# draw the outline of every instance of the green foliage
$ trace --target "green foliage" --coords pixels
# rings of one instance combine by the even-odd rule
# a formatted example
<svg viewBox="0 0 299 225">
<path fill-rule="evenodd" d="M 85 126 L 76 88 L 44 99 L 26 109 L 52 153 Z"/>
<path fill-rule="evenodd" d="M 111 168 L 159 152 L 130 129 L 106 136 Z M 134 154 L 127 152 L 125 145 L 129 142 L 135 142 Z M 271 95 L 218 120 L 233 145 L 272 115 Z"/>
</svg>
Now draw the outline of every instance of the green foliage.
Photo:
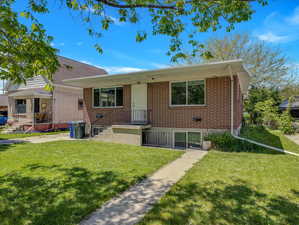
<svg viewBox="0 0 299 225">
<path fill-rule="evenodd" d="M 289 112 L 288 111 L 284 111 L 281 115 L 279 121 L 279 129 L 285 134 L 291 134 L 295 133 L 295 129 L 292 123 L 293 123 L 293 120 Z"/>
<path fill-rule="evenodd" d="M 279 93 L 277 89 L 269 88 L 263 88 L 252 87 L 249 91 L 248 97 L 245 101 L 244 103 L 244 107 L 246 112 L 249 113 L 250 119 L 250 124 L 258 124 L 261 119 L 261 114 L 256 111 L 256 105 L 260 102 L 264 102 L 270 99 L 273 101 L 273 106 L 276 107 L 281 103 L 281 99 Z"/>
<path fill-rule="evenodd" d="M 4 0 L 0 2 L 0 80 L 10 80 L 14 83 L 25 83 L 27 79 L 39 75 L 41 75 L 50 80 L 52 80 L 52 76 L 60 66 L 56 56 L 57 50 L 51 47 L 50 43 L 53 39 L 52 37 L 47 35 L 45 30 L 42 25 L 33 16 L 33 14 L 28 11 L 24 11 L 20 13 L 20 16 L 26 19 L 29 25 L 20 24 L 17 13 L 12 10 L 13 0 Z M 47 10 L 42 4 L 43 0 L 40 0 L 41 4 L 36 3 L 36 1 L 29 1 L 30 8 L 36 12 L 47 12 Z"/>
<path fill-rule="evenodd" d="M 261 115 L 261 118 L 262 124 L 272 128 L 273 129 L 277 128 L 279 119 L 278 108 L 275 104 L 274 100 L 271 98 L 267 100 L 262 102 L 258 102 L 255 106 L 255 112 L 256 112 Z"/>
<path fill-rule="evenodd" d="M 240 34 L 228 35 L 220 38 L 212 37 L 206 41 L 205 45 L 204 52 L 209 52 L 209 54 L 202 54 L 199 51 L 196 55 L 189 54 L 186 60 L 182 61 L 191 64 L 206 62 L 221 61 L 225 60 L 242 59 L 247 68 L 252 74 L 250 85 L 253 87 L 257 87 L 261 88 L 265 87 L 280 88 L 283 86 L 288 85 L 293 78 L 289 73 L 292 67 L 287 58 L 279 48 L 276 48 L 271 45 L 267 45 L 265 42 L 254 40 L 247 34 Z"/>
<path fill-rule="evenodd" d="M 288 100 L 288 105 L 286 110 L 281 114 L 280 119 L 280 130 L 285 134 L 291 134 L 295 133 L 295 127 L 293 125 L 293 118 L 291 116 L 290 112 L 292 104 L 294 101 L 295 100 L 293 96 L 291 96 Z"/>
<path fill-rule="evenodd" d="M 249 20 L 254 12 L 251 3 L 252 1 L 247 0 L 243 1 L 230 1 L 226 0 L 210 1 L 203 0 L 195 1 L 173 0 L 137 0 L 133 1 L 129 0 L 84 0 L 80 1 L 76 0 L 63 0 L 56 2 L 78 13 L 84 23 L 88 26 L 87 30 L 90 35 L 94 35 L 101 36 L 102 32 L 110 29 L 112 24 L 124 22 L 134 24 L 141 22 L 147 26 L 143 28 L 144 32 L 137 32 L 136 37 L 136 42 L 141 42 L 146 39 L 149 32 L 153 35 L 163 35 L 169 37 L 170 41 L 168 55 L 172 56 L 171 60 L 176 61 L 180 58 L 186 58 L 182 48 L 183 44 L 182 40 L 182 36 L 186 37 L 190 40 L 185 41 L 190 45 L 194 54 L 201 49 L 200 54 L 208 57 L 210 54 L 205 52 L 202 48 L 202 44 L 197 41 L 199 33 L 211 30 L 215 31 L 224 27 L 228 31 L 234 29 L 235 24 L 240 22 Z M 48 12 L 48 2 L 44 0 L 28 0 L 28 8 L 34 12 L 43 13 Z M 268 0 L 252 0 L 261 5 L 266 5 Z M 93 25 L 100 23 L 100 26 Z"/>
</svg>

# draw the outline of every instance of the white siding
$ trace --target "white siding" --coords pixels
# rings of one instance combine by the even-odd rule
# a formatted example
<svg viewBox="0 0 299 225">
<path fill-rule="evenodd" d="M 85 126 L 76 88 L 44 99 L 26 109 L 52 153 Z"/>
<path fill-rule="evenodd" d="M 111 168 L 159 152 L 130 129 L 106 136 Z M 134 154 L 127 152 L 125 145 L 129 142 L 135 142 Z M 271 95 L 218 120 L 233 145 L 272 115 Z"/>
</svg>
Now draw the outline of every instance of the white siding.
<svg viewBox="0 0 299 225">
<path fill-rule="evenodd" d="M 79 99 L 83 99 L 83 90 L 81 89 L 79 90 L 71 88 L 67 88 L 55 87 L 53 94 L 54 98 L 53 113 L 53 122 L 56 123 L 66 123 L 72 121 L 84 120 L 83 119 L 83 109 L 79 110 L 78 107 L 78 101 Z"/>
<path fill-rule="evenodd" d="M 8 89 L 8 91 L 11 91 L 23 89 L 39 88 L 43 88 L 47 84 L 47 80 L 42 76 L 37 76 L 30 79 L 28 79 L 26 85 L 24 84 L 18 84 L 20 85 L 15 84 L 11 84 Z"/>
</svg>

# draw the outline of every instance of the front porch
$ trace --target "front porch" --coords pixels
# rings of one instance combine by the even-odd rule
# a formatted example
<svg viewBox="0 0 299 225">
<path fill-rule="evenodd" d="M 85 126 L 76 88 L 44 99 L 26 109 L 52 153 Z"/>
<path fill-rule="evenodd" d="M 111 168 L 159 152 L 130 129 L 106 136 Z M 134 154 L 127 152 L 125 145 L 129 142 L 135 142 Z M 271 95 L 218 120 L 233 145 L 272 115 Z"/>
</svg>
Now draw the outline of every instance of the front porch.
<svg viewBox="0 0 299 225">
<path fill-rule="evenodd" d="M 17 125 L 21 128 L 19 129 L 24 131 L 30 129 L 35 128 L 35 126 L 40 127 L 41 124 L 51 124 L 53 120 L 52 109 L 53 101 L 51 92 L 42 91 L 38 91 L 28 90 L 26 91 L 20 91 L 13 93 L 9 95 L 9 111 L 8 115 L 9 123 L 13 125 Z"/>
</svg>

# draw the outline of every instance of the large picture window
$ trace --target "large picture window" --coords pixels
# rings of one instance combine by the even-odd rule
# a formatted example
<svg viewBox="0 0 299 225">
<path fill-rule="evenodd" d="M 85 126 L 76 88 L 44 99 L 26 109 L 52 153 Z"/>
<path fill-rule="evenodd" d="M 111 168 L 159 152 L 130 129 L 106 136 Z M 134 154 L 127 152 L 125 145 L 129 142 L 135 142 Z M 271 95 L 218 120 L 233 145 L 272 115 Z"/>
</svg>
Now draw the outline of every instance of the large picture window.
<svg viewBox="0 0 299 225">
<path fill-rule="evenodd" d="M 115 88 L 101 88 L 93 89 L 93 103 L 94 107 L 116 107 L 123 106 L 123 88 L 121 87 L 117 87 Z"/>
<path fill-rule="evenodd" d="M 205 81 L 203 80 L 198 80 L 194 81 L 174 82 L 171 83 L 171 105 L 204 105 L 205 103 Z"/>
</svg>

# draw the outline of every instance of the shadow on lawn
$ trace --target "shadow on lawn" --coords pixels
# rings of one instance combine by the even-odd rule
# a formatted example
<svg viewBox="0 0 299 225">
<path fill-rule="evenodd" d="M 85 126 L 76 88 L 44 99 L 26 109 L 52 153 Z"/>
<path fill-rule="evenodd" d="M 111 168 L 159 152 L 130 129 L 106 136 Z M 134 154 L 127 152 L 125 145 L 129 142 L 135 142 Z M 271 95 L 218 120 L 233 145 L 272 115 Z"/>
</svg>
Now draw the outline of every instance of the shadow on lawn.
<svg viewBox="0 0 299 225">
<path fill-rule="evenodd" d="M 8 174 L 0 177 L 0 225 L 20 225 L 24 224 L 41 225 L 61 225 L 76 224 L 87 215 L 97 208 L 105 201 L 128 188 L 134 182 L 144 177 L 136 177 L 133 181 L 129 182 L 123 179 L 119 175 L 112 171 L 108 171 L 96 173 L 83 168 L 76 167 L 72 168 L 61 168 L 57 165 L 48 167 L 36 164 L 32 164 L 18 172 Z M 28 170 L 35 175 L 27 176 L 25 170 L 28 175 Z M 39 176 L 40 171 L 41 172 L 50 176 Z M 56 177 L 51 179 L 51 175 Z"/>
<path fill-rule="evenodd" d="M 282 143 L 280 137 L 270 132 L 265 127 L 261 126 L 247 126 L 242 128 L 240 136 L 246 138 L 265 144 L 274 147 L 282 149 L 284 148 Z M 255 145 L 247 142 L 243 142 L 244 147 L 243 151 L 248 152 L 260 153 L 275 154 L 284 154 L 279 152 Z"/>
<path fill-rule="evenodd" d="M 20 143 L 5 144 L 0 143 L 0 153 L 8 150 L 11 148 L 17 147 L 15 146 L 17 145 L 26 144 L 26 142 L 18 142 Z"/>
<path fill-rule="evenodd" d="M 299 224 L 299 206 L 296 202 L 299 198 L 294 195 L 291 200 L 281 196 L 270 196 L 258 191 L 258 188 L 253 186 L 241 180 L 237 180 L 232 184 L 225 183 L 221 181 L 217 181 L 203 184 L 192 183 L 179 185 L 173 190 L 156 205 L 141 224 L 143 225 L 147 224 L 188 225 L 195 225 L 203 224 L 207 225 L 228 224 L 232 224 L 236 225 L 247 224 L 257 225 L 287 224 L 292 225 Z"/>
</svg>

